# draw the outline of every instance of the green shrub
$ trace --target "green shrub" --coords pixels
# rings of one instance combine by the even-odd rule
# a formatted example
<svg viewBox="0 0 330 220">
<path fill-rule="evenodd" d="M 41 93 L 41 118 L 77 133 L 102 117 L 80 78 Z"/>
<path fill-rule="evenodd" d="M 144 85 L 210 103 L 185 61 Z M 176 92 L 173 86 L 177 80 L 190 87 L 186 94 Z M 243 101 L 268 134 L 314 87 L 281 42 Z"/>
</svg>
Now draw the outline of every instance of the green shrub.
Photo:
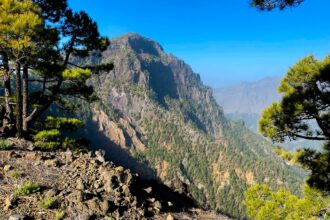
<svg viewBox="0 0 330 220">
<path fill-rule="evenodd" d="M 41 149 L 50 150 L 59 148 L 61 145 L 60 141 L 59 143 L 59 138 L 61 134 L 59 130 L 55 129 L 51 129 L 53 130 L 43 130 L 37 133 L 33 138 L 35 141 L 34 145 L 37 147 L 40 147 Z"/>
<path fill-rule="evenodd" d="M 75 152 L 80 153 L 87 153 L 88 151 L 89 145 L 90 147 L 90 142 L 88 140 L 84 139 L 70 138 L 67 137 L 62 140 L 62 144 L 61 148 L 64 150 L 70 149 Z"/>
<path fill-rule="evenodd" d="M 51 141 L 57 139 L 60 135 L 61 134 L 59 130 L 55 129 L 51 129 L 53 130 L 43 130 L 37 133 L 33 138 L 35 141 L 44 141 L 42 142 Z"/>
<path fill-rule="evenodd" d="M 0 150 L 10 150 L 12 147 L 12 145 L 9 141 L 5 140 L 0 140 Z"/>
<path fill-rule="evenodd" d="M 17 196 L 23 196 L 31 194 L 40 192 L 40 190 L 41 190 L 39 185 L 35 183 L 29 182 L 28 182 L 24 184 L 14 192 L 14 195 Z"/>
<path fill-rule="evenodd" d="M 11 171 L 11 175 L 10 173 L 11 177 L 12 177 L 16 179 L 21 178 L 23 174 L 22 172 L 18 171 L 13 171 L 12 173 Z"/>
<path fill-rule="evenodd" d="M 47 150 L 52 150 L 59 149 L 63 150 L 70 149 L 76 152 L 88 152 L 88 148 L 90 145 L 89 141 L 85 139 L 81 138 L 80 139 L 74 138 L 64 137 L 66 138 L 61 137 L 61 131 L 57 129 L 53 129 L 49 130 L 43 130 L 38 132 L 33 138 L 35 142 L 34 141 L 34 146 L 39 147 L 42 149 Z M 61 126 L 67 125 L 71 123 L 73 127 L 75 123 L 79 124 L 80 122 L 79 120 L 75 119 L 71 119 L 59 118 L 62 120 L 58 121 L 54 120 L 52 122 L 53 118 L 52 117 L 48 117 L 51 123 L 55 123 L 53 124 L 57 126 Z M 56 125 L 56 123 L 60 124 Z"/>
<path fill-rule="evenodd" d="M 65 212 L 63 211 L 60 211 L 56 212 L 54 220 L 62 220 L 64 218 L 65 214 Z"/>
<path fill-rule="evenodd" d="M 79 128 L 83 127 L 84 123 L 80 120 L 76 118 L 72 118 L 56 117 L 48 116 L 46 120 L 45 119 L 46 126 L 53 129 L 57 129 L 69 131 L 74 131 Z"/>
<path fill-rule="evenodd" d="M 34 144 L 34 146 L 39 147 L 42 149 L 47 150 L 51 150 L 60 148 L 61 144 L 61 143 L 56 141 L 46 142 L 40 141 L 36 141 Z"/>
<path fill-rule="evenodd" d="M 57 199 L 57 197 L 48 197 L 50 198 L 45 198 L 42 200 L 38 202 L 38 206 L 42 208 L 47 209 L 53 208 L 56 203 Z"/>
</svg>

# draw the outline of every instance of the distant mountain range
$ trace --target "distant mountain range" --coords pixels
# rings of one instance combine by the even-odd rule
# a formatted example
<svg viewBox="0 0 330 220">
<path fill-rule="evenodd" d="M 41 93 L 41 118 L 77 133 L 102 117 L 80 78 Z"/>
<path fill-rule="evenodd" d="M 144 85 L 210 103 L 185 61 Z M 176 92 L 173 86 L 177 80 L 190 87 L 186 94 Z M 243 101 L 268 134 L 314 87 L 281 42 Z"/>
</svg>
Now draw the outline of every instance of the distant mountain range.
<svg viewBox="0 0 330 220">
<path fill-rule="evenodd" d="M 218 89 L 214 89 L 214 94 L 215 98 L 219 105 L 223 107 L 225 114 L 254 114 L 259 115 L 262 113 L 263 109 L 273 102 L 279 101 L 281 99 L 281 95 L 277 92 L 277 88 L 281 80 L 281 77 L 268 77 L 255 82 L 243 82 L 237 85 L 232 86 Z"/>
<path fill-rule="evenodd" d="M 94 87 L 99 98 L 98 102 L 91 104 L 83 103 L 79 116 L 86 121 L 85 135 L 91 139 L 93 145 L 105 150 L 109 158 L 116 163 L 139 173 L 141 177 L 155 179 L 165 184 L 179 193 L 183 193 L 192 197 L 197 204 L 237 218 L 245 218 L 245 209 L 242 203 L 245 190 L 255 183 L 268 183 L 274 190 L 284 186 L 294 192 L 299 191 L 304 175 L 299 168 L 288 165 L 277 157 L 273 151 L 274 145 L 247 129 L 239 123 L 230 121 L 226 119 L 221 108 L 216 102 L 213 96 L 212 89 L 204 85 L 199 76 L 183 61 L 165 52 L 161 46 L 155 41 L 137 34 L 128 34 L 112 40 L 108 49 L 99 57 L 92 56 L 86 60 L 75 60 L 84 64 L 93 63 L 113 62 L 115 67 L 113 71 L 94 76 L 88 83 Z"/>
<path fill-rule="evenodd" d="M 231 120 L 240 121 L 248 128 L 254 132 L 258 134 L 258 121 L 261 115 L 262 111 L 272 103 L 277 102 L 281 99 L 281 95 L 277 90 L 281 80 L 281 77 L 269 77 L 253 82 L 243 82 L 236 85 L 231 86 L 223 88 L 214 89 L 214 96 L 218 104 L 222 106 L 226 117 Z M 298 147 L 320 148 L 320 142 L 303 140 L 302 139 L 295 141 L 288 141 L 283 144 L 287 149 L 292 150 Z"/>
</svg>

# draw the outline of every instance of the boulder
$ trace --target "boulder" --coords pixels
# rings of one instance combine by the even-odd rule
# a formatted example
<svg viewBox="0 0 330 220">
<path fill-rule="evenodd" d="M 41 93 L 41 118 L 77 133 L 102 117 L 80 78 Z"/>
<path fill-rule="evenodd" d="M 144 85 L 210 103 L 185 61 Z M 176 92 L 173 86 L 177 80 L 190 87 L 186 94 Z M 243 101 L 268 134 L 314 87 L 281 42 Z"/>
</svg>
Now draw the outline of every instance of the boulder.
<svg viewBox="0 0 330 220">
<path fill-rule="evenodd" d="M 103 150 L 99 150 L 95 152 L 96 159 L 100 162 L 103 163 L 106 161 L 104 157 L 105 153 Z"/>
<path fill-rule="evenodd" d="M 4 171 L 10 171 L 12 168 L 12 166 L 10 165 L 5 165 L 4 167 Z"/>
<path fill-rule="evenodd" d="M 11 215 L 9 218 L 9 220 L 27 220 L 30 218 L 28 216 L 17 214 L 13 214 L 15 215 Z"/>
<path fill-rule="evenodd" d="M 174 220 L 174 218 L 170 213 L 168 216 L 167 214 L 166 220 Z"/>
<path fill-rule="evenodd" d="M 76 189 L 80 190 L 84 190 L 85 188 L 83 181 L 81 178 L 78 178 L 76 181 Z"/>
</svg>

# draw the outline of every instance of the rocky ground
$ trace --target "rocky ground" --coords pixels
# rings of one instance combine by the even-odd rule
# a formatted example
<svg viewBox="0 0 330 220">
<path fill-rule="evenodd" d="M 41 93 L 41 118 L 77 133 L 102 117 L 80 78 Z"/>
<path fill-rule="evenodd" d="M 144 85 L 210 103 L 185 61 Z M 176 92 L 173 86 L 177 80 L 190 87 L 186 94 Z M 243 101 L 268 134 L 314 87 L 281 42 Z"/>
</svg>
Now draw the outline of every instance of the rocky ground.
<svg viewBox="0 0 330 220">
<path fill-rule="evenodd" d="M 105 160 L 102 151 L 84 153 L 74 153 L 70 151 L 62 152 L 50 152 L 32 151 L 25 148 L 14 147 L 12 150 L 0 151 L 0 219 L 117 219 L 164 219 L 168 220 L 177 219 L 226 219 L 207 212 L 193 208 L 193 203 L 189 198 L 155 182 L 141 181 L 137 175 L 122 167 Z M 26 183 L 34 184 L 34 188 L 28 189 Z"/>
</svg>

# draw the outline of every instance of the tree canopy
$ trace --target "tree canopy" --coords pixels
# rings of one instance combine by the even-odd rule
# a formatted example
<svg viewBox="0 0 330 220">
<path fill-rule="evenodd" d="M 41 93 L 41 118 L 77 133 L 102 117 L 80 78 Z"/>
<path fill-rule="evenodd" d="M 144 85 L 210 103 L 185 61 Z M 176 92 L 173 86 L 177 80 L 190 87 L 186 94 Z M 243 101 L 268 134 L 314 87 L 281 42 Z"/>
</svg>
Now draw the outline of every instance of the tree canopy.
<svg viewBox="0 0 330 220">
<path fill-rule="evenodd" d="M 300 5 L 304 0 L 252 0 L 251 3 L 252 6 L 257 8 L 261 10 L 268 10 L 268 11 L 278 8 L 281 10 L 285 9 L 287 7 L 292 7 Z"/>
<path fill-rule="evenodd" d="M 327 217 L 330 211 L 329 206 L 330 201 L 330 197 L 326 197 L 316 190 L 307 186 L 303 186 L 304 198 L 299 198 L 284 189 L 280 189 L 278 192 L 274 192 L 266 185 L 255 185 L 245 192 L 245 199 L 243 203 L 247 206 L 247 212 L 248 216 L 252 219 L 261 220 L 266 220 L 270 219 L 274 220 L 291 219 L 297 220 L 302 219 L 316 220 L 320 217 Z"/>
<path fill-rule="evenodd" d="M 0 40 L 1 44 L 0 46 L 2 53 L 2 58 L 8 59 L 2 63 L 6 63 L 3 71 L 6 79 L 9 73 L 8 60 L 11 60 L 15 64 L 16 84 L 16 125 L 17 133 L 20 138 L 23 134 L 22 102 L 21 85 L 21 67 L 25 65 L 27 61 L 27 56 L 28 56 L 36 52 L 37 42 L 33 40 L 38 36 L 39 32 L 43 24 L 39 8 L 33 2 L 29 1 L 2 0 L 0 3 Z M 10 82 L 9 84 L 6 86 L 10 86 Z"/>
<path fill-rule="evenodd" d="M 19 137 L 31 138 L 42 125 L 49 123 L 48 112 L 50 106 L 62 112 L 73 112 L 77 105 L 71 103 L 72 98 L 79 98 L 88 101 L 92 101 L 96 99 L 91 86 L 86 85 L 87 79 L 100 71 L 112 69 L 113 64 L 104 64 L 97 66 L 78 66 L 72 60 L 86 57 L 92 52 L 96 55 L 106 49 L 109 43 L 107 38 L 100 36 L 97 25 L 84 11 L 74 12 L 68 6 L 66 0 L 55 1 L 51 0 L 0 0 L 0 70 L 3 76 L 4 100 L 0 105 L 5 105 L 1 113 L 1 126 L 0 133 L 2 137 L 15 135 Z M 38 141 L 46 141 L 51 135 L 58 137 L 57 130 L 72 124 L 81 125 L 76 121 L 72 119 L 57 118 L 52 118 L 52 125 L 61 124 L 61 126 L 46 127 L 51 130 L 35 136 Z M 14 92 L 15 98 L 11 97 L 13 84 L 10 79 L 15 76 Z M 11 111 L 15 108 L 15 114 Z M 43 134 L 48 138 L 42 138 Z"/>
<path fill-rule="evenodd" d="M 275 142 L 284 142 L 288 137 L 291 141 L 300 138 L 311 140 L 325 141 L 323 151 L 318 152 L 310 149 L 299 150 L 296 161 L 305 168 L 312 171 L 307 181 L 312 187 L 315 187 L 327 193 L 330 193 L 330 99 L 330 56 L 325 57 L 323 61 L 318 60 L 312 56 L 307 56 L 291 68 L 281 82 L 279 88 L 279 92 L 283 94 L 282 100 L 278 103 L 274 103 L 264 110 L 259 121 L 259 131 L 265 136 L 270 138 Z"/>
<path fill-rule="evenodd" d="M 286 137 L 293 139 L 300 138 L 315 140 L 330 140 L 330 83 L 329 79 L 330 73 L 330 56 L 328 56 L 322 61 L 317 60 L 312 56 L 308 56 L 301 60 L 291 68 L 283 79 L 279 87 L 279 92 L 284 95 L 280 103 L 274 103 L 269 107 L 265 109 L 259 122 L 259 128 L 261 133 L 275 141 L 283 142 Z M 312 122 L 319 127 L 310 126 Z"/>
</svg>

